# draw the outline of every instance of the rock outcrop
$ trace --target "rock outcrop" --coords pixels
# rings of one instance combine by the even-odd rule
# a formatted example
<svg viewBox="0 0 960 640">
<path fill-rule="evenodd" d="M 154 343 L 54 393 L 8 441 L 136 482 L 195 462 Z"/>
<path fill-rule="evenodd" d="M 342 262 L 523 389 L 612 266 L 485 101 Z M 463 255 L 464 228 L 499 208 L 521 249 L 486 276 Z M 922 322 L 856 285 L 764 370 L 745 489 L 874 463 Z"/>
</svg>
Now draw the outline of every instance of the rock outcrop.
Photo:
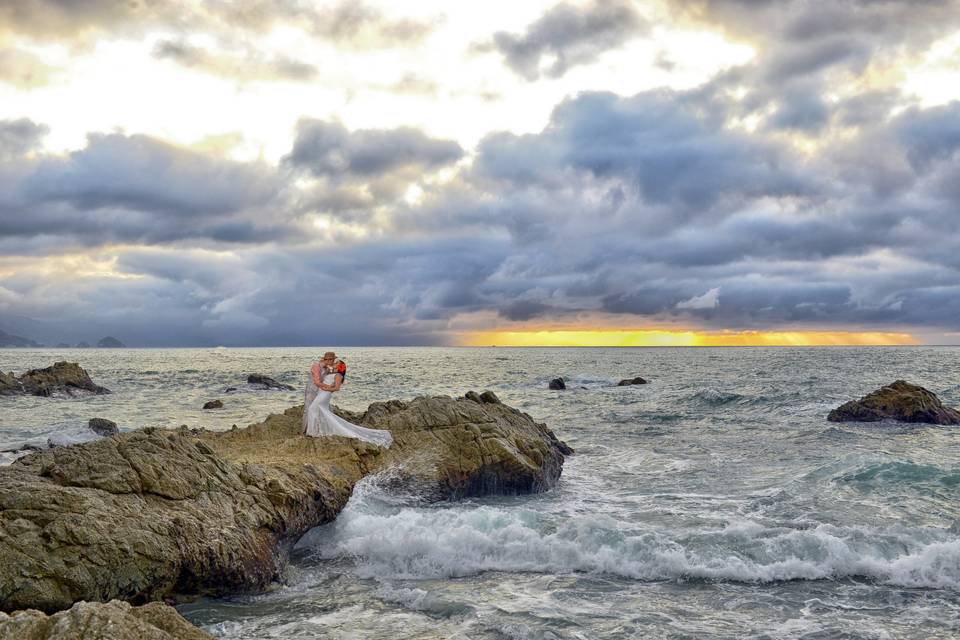
<svg viewBox="0 0 960 640">
<path fill-rule="evenodd" d="M 301 435 L 302 405 L 244 429 L 221 432 L 146 429 L 88 443 L 28 455 L 0 470 L 0 610 L 35 609 L 51 612 L 66 609 L 79 600 L 104 601 L 117 598 L 136 603 L 195 594 L 219 595 L 262 590 L 281 574 L 290 547 L 310 528 L 333 520 L 346 503 L 357 481 L 380 470 L 400 486 L 420 492 L 426 499 L 543 491 L 558 479 L 565 455 L 572 451 L 545 426 L 487 394 L 471 394 L 479 399 L 436 397 L 373 403 L 363 414 L 337 410 L 350 421 L 391 432 L 395 441 L 389 449 L 343 437 L 309 438 Z"/>
<path fill-rule="evenodd" d="M 117 424 L 110 420 L 103 418 L 93 418 L 88 421 L 88 426 L 90 430 L 100 436 L 107 437 L 118 435 L 119 431 Z"/>
<path fill-rule="evenodd" d="M 566 385 L 563 378 L 559 378 L 552 379 L 548 384 L 548 388 L 552 390 L 566 390 Z"/>
<path fill-rule="evenodd" d="M 213 640 L 211 636 L 199 630 L 181 616 L 173 607 L 157 602 L 150 603 L 137 607 L 121 601 L 114 600 L 106 603 L 78 602 L 69 609 L 49 616 L 37 610 L 18 611 L 11 615 L 0 613 L 0 640 L 88 640 L 92 639 L 113 640 Z"/>
<path fill-rule="evenodd" d="M 911 423 L 928 423 L 944 425 L 953 425 L 960 424 L 960 411 L 944 406 L 935 394 L 924 388 L 904 381 L 898 380 L 855 401 L 850 401 L 831 411 L 828 416 L 828 421 L 839 422 L 871 422 L 885 420 L 892 420 Z"/>
<path fill-rule="evenodd" d="M 127 348 L 121 341 L 114 337 L 110 336 L 106 336 L 98 341 L 97 346 L 99 348 Z"/>
<path fill-rule="evenodd" d="M 264 389 L 295 390 L 293 386 L 278 382 L 272 378 L 262 374 L 250 374 L 247 379 L 248 384 L 254 385 Z"/>
<path fill-rule="evenodd" d="M 202 407 L 203 410 L 219 409 L 224 407 L 222 400 L 217 399 L 210 401 L 206 402 Z"/>
<path fill-rule="evenodd" d="M 618 382 L 617 386 L 622 386 L 643 385 L 649 382 L 645 379 L 639 376 L 631 379 L 624 379 Z"/>
<path fill-rule="evenodd" d="M 88 373 L 76 363 L 64 362 L 56 362 L 52 367 L 27 371 L 18 378 L 13 373 L 5 374 L 0 373 L 0 395 L 25 395 L 48 396 L 60 393 L 72 396 L 86 394 L 109 394 L 109 390 L 93 383 Z"/>
</svg>

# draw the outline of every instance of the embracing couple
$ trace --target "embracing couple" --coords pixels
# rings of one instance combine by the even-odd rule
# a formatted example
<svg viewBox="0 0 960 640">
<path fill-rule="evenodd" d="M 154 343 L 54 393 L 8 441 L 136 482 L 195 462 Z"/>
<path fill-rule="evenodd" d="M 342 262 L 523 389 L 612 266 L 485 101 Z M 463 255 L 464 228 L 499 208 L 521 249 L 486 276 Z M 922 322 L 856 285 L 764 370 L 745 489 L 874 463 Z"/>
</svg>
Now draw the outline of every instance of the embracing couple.
<svg viewBox="0 0 960 640">
<path fill-rule="evenodd" d="M 392 442 L 390 431 L 365 428 L 351 423 L 334 414 L 330 408 L 330 404 L 333 393 L 339 391 L 346 376 L 346 364 L 332 352 L 326 352 L 320 360 L 313 363 L 306 387 L 303 422 L 304 434 L 313 437 L 333 435 L 356 438 L 388 448 Z"/>
</svg>

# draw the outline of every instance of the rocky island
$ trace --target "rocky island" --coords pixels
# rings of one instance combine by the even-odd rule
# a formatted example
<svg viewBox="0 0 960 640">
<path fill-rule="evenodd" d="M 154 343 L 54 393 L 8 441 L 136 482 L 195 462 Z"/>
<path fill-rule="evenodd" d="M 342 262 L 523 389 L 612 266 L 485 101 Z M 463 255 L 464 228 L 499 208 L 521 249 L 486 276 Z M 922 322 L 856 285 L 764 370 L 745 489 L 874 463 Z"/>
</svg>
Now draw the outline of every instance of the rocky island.
<svg viewBox="0 0 960 640">
<path fill-rule="evenodd" d="M 0 470 L 0 611 L 39 610 L 48 614 L 66 610 L 81 601 L 104 603 L 116 599 L 139 605 L 155 600 L 261 591 L 278 578 L 294 543 L 311 528 L 332 521 L 346 504 L 356 483 L 365 476 L 388 470 L 392 482 L 434 500 L 493 494 L 519 494 L 546 490 L 559 479 L 565 455 L 573 452 L 543 424 L 500 402 L 492 391 L 458 398 L 430 397 L 374 403 L 363 413 L 337 412 L 353 423 L 391 431 L 395 442 L 388 450 L 357 440 L 338 437 L 308 438 L 301 435 L 302 405 L 245 428 L 226 432 L 147 429 L 122 434 L 94 442 L 33 453 Z M 23 624 L 26 613 L 0 618 L 0 638 L 11 623 Z M 47 616 L 33 611 L 30 618 L 53 629 Z"/>
</svg>

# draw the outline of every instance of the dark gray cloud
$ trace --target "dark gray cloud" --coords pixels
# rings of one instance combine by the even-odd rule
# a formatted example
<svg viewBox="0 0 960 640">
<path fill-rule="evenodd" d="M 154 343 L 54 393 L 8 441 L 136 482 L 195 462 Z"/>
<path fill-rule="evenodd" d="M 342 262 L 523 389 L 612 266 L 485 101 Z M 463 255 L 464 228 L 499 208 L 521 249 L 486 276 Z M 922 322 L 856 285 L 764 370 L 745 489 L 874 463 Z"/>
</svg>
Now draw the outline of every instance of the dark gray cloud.
<svg viewBox="0 0 960 640">
<path fill-rule="evenodd" d="M 48 127 L 35 123 L 26 117 L 15 120 L 0 120 L 0 160 L 18 159 L 31 151 L 39 149 L 43 138 L 49 131 Z"/>
<path fill-rule="evenodd" d="M 627 98 L 605 93 L 584 94 L 560 104 L 539 134 L 491 134 L 452 182 L 422 182 L 422 175 L 462 159 L 462 148 L 409 129 L 351 131 L 336 123 L 304 120 L 289 155 L 280 167 L 227 161 L 140 136 L 96 135 L 85 148 L 66 156 L 26 155 L 44 130 L 30 121 L 15 123 L 10 153 L 22 159 L 0 163 L 0 254 L 32 264 L 42 257 L 123 240 L 154 246 L 109 250 L 123 278 L 52 279 L 44 274 L 0 268 L 0 309 L 43 319 L 70 317 L 89 327 L 111 308 L 111 333 L 122 333 L 133 344 L 306 344 L 316 342 L 316 323 L 331 298 L 347 322 L 324 335 L 333 343 L 432 343 L 444 340 L 463 317 L 482 317 L 508 327 L 600 317 L 624 326 L 697 326 L 719 329 L 791 329 L 960 330 L 957 295 L 960 290 L 960 129 L 960 104 L 907 109 L 893 118 L 863 119 L 866 106 L 853 102 L 840 107 L 862 122 L 847 136 L 801 156 L 775 126 L 748 133 L 727 127 L 722 101 L 704 87 L 689 91 L 650 91 Z M 320 239 L 300 219 L 318 205 L 350 212 L 341 219 L 363 221 L 384 210 L 364 237 L 346 236 L 339 242 Z M 423 200 L 414 205 L 397 198 L 401 186 L 415 182 L 424 187 Z"/>
<path fill-rule="evenodd" d="M 441 167 L 462 158 L 463 150 L 455 141 L 432 139 L 416 128 L 405 127 L 390 129 L 374 129 L 349 131 L 341 123 L 306 119 L 298 122 L 296 138 L 291 153 L 285 158 L 291 165 L 307 169 L 319 176 L 339 176 L 344 175 L 375 176 L 405 168 L 429 169 Z"/>
<path fill-rule="evenodd" d="M 64 156 L 39 154 L 29 157 L 23 154 L 36 147 L 36 140 L 45 133 L 46 127 L 23 120 L 5 123 L 0 130 L 7 161 L 0 163 L 0 237 L 56 236 L 98 244 L 119 240 L 155 243 L 202 237 L 225 242 L 249 242 L 282 235 L 290 220 L 266 213 L 283 200 L 284 182 L 276 169 L 259 163 L 239 163 L 171 145 L 145 135 L 91 134 L 84 148 Z"/>
<path fill-rule="evenodd" d="M 546 63 L 545 74 L 551 77 L 563 76 L 571 67 L 592 62 L 606 51 L 618 48 L 630 40 L 643 34 L 649 26 L 630 0 L 594 0 L 584 6 L 562 2 L 553 7 L 537 20 L 529 25 L 522 35 L 500 32 L 493 35 L 492 46 L 503 55 L 506 63 L 511 69 L 528 80 L 535 80 L 542 75 L 542 64 Z"/>
<path fill-rule="evenodd" d="M 857 93 L 838 102 L 828 100 L 827 95 L 856 91 L 867 71 L 878 77 L 902 63 L 905 56 L 923 53 L 934 41 L 956 31 L 956 16 L 960 14 L 960 0 L 935 0 L 912 2 L 905 0 L 786 0 L 777 2 L 762 0 L 707 0 L 695 2 L 671 2 L 677 15 L 726 31 L 734 38 L 750 41 L 757 53 L 750 63 L 716 78 L 709 86 L 718 98 L 729 91 L 743 94 L 739 99 L 725 101 L 722 105 L 728 116 L 760 118 L 767 129 L 777 129 L 817 136 L 830 126 L 854 127 L 869 123 L 872 119 L 885 118 L 908 101 L 902 96 L 888 95 L 877 101 L 877 89 L 866 89 L 867 97 L 859 102 Z M 870 107 L 869 118 L 863 111 Z"/>
<path fill-rule="evenodd" d="M 284 56 L 266 55 L 251 47 L 246 47 L 239 51 L 219 49 L 215 50 L 191 44 L 185 41 L 161 40 L 155 47 L 153 54 L 156 58 L 169 60 L 188 68 L 243 81 L 250 80 L 283 80 L 306 81 L 315 77 L 318 71 L 316 67 L 310 64 Z"/>
</svg>

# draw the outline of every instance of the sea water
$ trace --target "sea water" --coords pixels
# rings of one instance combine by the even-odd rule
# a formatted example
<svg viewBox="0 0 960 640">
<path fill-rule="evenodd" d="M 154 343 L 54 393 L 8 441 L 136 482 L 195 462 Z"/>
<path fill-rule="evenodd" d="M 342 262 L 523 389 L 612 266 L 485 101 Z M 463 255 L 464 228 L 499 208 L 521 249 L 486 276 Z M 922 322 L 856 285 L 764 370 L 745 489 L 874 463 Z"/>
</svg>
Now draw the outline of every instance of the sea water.
<svg viewBox="0 0 960 640">
<path fill-rule="evenodd" d="M 416 495 L 391 494 L 380 477 L 365 478 L 336 522 L 314 529 L 298 544 L 282 583 L 265 595 L 203 600 L 180 606 L 181 614 L 219 638 L 479 638 L 502 639 L 621 638 L 950 638 L 960 636 L 960 427 L 896 424 L 836 424 L 825 421 L 829 409 L 899 378 L 924 385 L 949 405 L 960 405 L 960 349 L 914 346 L 907 348 L 536 349 L 468 348 L 338 348 L 351 367 L 347 382 L 334 403 L 357 410 L 376 400 L 493 389 L 503 401 L 545 422 L 577 452 L 566 460 L 560 484 L 544 494 L 428 503 Z M 63 359 L 80 362 L 113 395 L 78 398 L 0 398 L 0 449 L 65 433 L 82 437 L 89 417 L 114 419 L 124 430 L 148 425 L 223 428 L 246 425 L 301 401 L 307 368 L 321 349 L 4 350 L 3 370 L 21 372 Z M 253 390 L 243 383 L 255 371 L 295 386 L 294 392 Z M 651 381 L 646 386 L 616 387 L 618 379 L 640 375 Z M 558 375 L 567 379 L 568 391 L 549 391 L 546 383 Z M 223 398 L 223 410 L 201 411 L 203 401 Z"/>
</svg>

